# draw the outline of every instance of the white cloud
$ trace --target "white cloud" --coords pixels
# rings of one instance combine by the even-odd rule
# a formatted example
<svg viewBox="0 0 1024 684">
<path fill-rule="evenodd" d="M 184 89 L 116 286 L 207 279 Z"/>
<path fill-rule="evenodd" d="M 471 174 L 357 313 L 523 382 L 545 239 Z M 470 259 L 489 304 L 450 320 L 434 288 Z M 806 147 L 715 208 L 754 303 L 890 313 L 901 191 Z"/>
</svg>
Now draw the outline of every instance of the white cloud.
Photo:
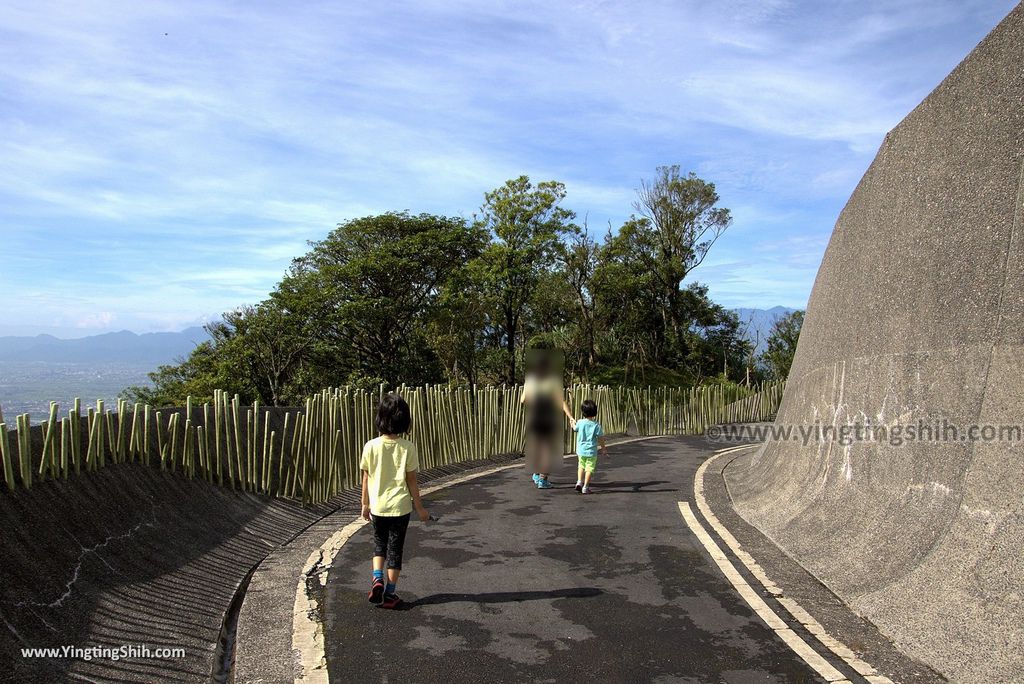
<svg viewBox="0 0 1024 684">
<path fill-rule="evenodd" d="M 86 315 L 77 319 L 74 323 L 75 327 L 82 329 L 106 329 L 110 327 L 112 323 L 116 320 L 116 316 L 110 312 L 104 311 Z"/>
<path fill-rule="evenodd" d="M 76 321 L 73 310 L 111 312 L 119 325 L 172 325 L 263 297 L 309 240 L 323 237 L 338 221 L 383 211 L 405 209 L 469 216 L 479 205 L 484 191 L 520 174 L 566 181 L 568 204 L 598 232 L 628 216 L 637 181 L 660 164 L 681 163 L 716 182 L 725 205 L 734 208 L 736 241 L 715 246 L 730 261 L 750 237 L 769 232 L 780 241 L 811 232 L 825 241 L 838 210 L 884 135 L 1015 2 L 921 0 L 818 3 L 774 0 L 531 3 L 433 0 L 382 5 L 110 1 L 77 5 L 49 0 L 12 0 L 0 10 L 0 127 L 0 235 L 4 236 L 0 285 L 20 321 Z M 747 286 L 770 297 L 810 291 L 811 264 L 763 262 L 700 275 L 739 298 Z M 789 249 L 816 251 L 794 242 Z"/>
</svg>

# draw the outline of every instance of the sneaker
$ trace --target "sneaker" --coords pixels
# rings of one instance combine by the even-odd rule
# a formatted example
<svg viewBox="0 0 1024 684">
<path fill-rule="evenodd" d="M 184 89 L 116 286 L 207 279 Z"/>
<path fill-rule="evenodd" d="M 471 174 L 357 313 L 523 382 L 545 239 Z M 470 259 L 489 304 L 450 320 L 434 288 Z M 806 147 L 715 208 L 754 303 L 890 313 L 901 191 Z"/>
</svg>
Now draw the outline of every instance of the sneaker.
<svg viewBox="0 0 1024 684">
<path fill-rule="evenodd" d="M 380 607 L 386 609 L 395 609 L 400 608 L 403 602 L 396 594 L 392 593 L 393 594 L 384 594 Z"/>
<path fill-rule="evenodd" d="M 379 604 L 382 602 L 384 593 L 385 586 L 382 580 L 374 577 L 368 599 L 370 603 Z"/>
<path fill-rule="evenodd" d="M 574 488 L 576 492 L 581 492 L 583 488 L 583 484 L 581 482 L 577 482 Z"/>
<path fill-rule="evenodd" d="M 545 489 L 552 488 L 552 484 L 546 479 L 539 479 L 537 482 L 537 489 Z"/>
<path fill-rule="evenodd" d="M 583 486 L 580 490 L 582 494 L 590 494 L 591 490 L 589 486 Z"/>
<path fill-rule="evenodd" d="M 535 485 L 538 484 L 541 479 L 539 475 L 540 474 L 535 473 L 532 475 L 532 479 Z"/>
</svg>

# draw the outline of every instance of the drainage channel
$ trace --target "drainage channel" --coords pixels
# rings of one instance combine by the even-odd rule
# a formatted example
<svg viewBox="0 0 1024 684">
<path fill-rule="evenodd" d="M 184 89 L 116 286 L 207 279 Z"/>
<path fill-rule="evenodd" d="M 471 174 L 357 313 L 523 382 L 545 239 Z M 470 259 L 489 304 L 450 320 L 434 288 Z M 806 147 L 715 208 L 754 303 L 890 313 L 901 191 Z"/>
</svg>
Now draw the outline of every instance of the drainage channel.
<svg viewBox="0 0 1024 684">
<path fill-rule="evenodd" d="M 218 684 L 232 684 L 234 680 L 234 672 L 235 652 L 238 618 L 245 595 L 257 566 L 253 567 L 245 577 L 234 594 L 224 617 L 218 638 L 212 675 L 211 680 Z"/>
</svg>

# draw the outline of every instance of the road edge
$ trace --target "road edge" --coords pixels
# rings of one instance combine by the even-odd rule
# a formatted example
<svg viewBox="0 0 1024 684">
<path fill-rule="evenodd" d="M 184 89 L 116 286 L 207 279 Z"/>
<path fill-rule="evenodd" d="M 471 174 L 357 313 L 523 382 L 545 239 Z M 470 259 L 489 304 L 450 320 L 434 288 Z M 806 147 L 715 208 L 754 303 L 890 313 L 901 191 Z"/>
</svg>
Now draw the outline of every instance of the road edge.
<svg viewBox="0 0 1024 684">
<path fill-rule="evenodd" d="M 345 544 L 367 521 L 358 519 L 351 522 L 328 538 L 308 555 L 296 588 L 293 618 L 292 651 L 296 656 L 298 669 L 294 684 L 329 684 L 329 679 L 324 640 L 324 623 L 313 590 L 318 592 L 326 587 L 329 573 L 335 557 Z M 525 466 L 523 462 L 486 468 L 421 488 L 424 495 L 510 469 Z M 663 438 L 659 435 L 620 439 L 608 444 L 608 448 L 631 443 Z M 573 458 L 576 454 L 564 454 L 563 459 Z"/>
<path fill-rule="evenodd" d="M 758 562 L 746 551 L 735 537 L 721 522 L 709 506 L 705 496 L 704 478 L 709 466 L 723 456 L 762 446 L 758 443 L 718 450 L 698 467 L 694 480 L 694 502 L 708 524 L 764 590 L 771 594 L 782 607 L 827 650 L 872 684 L 893 684 L 892 680 L 878 672 L 876 668 L 857 656 L 850 648 L 827 632 L 824 627 L 795 600 L 784 595 L 783 591 L 767 574 Z M 820 669 L 808 657 L 803 648 L 784 638 L 787 644 L 803 659 L 830 682 L 848 681 L 844 676 L 829 665 L 827 670 Z M 737 590 L 771 628 L 778 630 L 743 590 L 737 585 Z M 797 636 L 798 641 L 820 659 L 819 655 L 802 639 Z M 736 577 L 749 589 L 747 582 L 736 572 Z M 735 579 L 723 569 L 728 579 L 736 585 Z M 707 540 L 718 550 L 717 544 L 708 535 Z M 755 598 L 763 604 L 762 600 L 754 594 Z M 778 615 L 768 609 L 778 620 Z M 713 552 L 712 557 L 719 563 Z"/>
</svg>

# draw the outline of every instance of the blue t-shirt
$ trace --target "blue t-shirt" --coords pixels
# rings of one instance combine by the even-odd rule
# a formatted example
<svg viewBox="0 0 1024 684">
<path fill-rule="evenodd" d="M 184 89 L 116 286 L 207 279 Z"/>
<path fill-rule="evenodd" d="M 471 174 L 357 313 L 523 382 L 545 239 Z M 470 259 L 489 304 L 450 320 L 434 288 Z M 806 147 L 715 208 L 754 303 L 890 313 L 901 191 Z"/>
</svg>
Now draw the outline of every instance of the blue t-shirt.
<svg viewBox="0 0 1024 684">
<path fill-rule="evenodd" d="M 576 441 L 576 452 L 578 456 L 586 456 L 584 457 L 596 456 L 598 452 L 598 438 L 604 434 L 601 425 L 597 422 L 588 418 L 577 420 L 575 430 L 577 434 Z"/>
</svg>

